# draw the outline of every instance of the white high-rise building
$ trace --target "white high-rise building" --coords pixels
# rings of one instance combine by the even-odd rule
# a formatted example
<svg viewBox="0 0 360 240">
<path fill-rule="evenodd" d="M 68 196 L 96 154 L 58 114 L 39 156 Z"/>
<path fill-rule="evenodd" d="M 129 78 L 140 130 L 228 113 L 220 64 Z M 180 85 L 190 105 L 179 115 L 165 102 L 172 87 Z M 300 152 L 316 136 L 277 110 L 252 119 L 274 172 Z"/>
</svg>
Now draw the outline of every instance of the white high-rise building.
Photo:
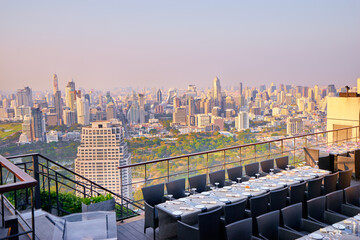
<svg viewBox="0 0 360 240">
<path fill-rule="evenodd" d="M 80 124 L 85 125 L 89 125 L 90 123 L 90 109 L 89 102 L 83 95 L 81 98 L 77 98 L 76 100 L 77 106 L 77 122 Z"/>
<path fill-rule="evenodd" d="M 249 129 L 249 116 L 248 112 L 242 111 L 241 110 L 236 118 L 235 116 L 235 127 L 238 131 L 243 130 Z"/>
<path fill-rule="evenodd" d="M 131 155 L 128 151 L 127 144 L 124 140 L 123 132 L 124 133 L 123 127 L 116 119 L 111 121 L 101 121 L 93 122 L 91 126 L 83 127 L 81 137 L 81 144 L 78 148 L 77 158 L 75 160 L 75 172 L 93 181 L 107 189 L 128 198 L 132 198 L 132 190 L 131 186 L 132 178 L 130 169 L 123 169 L 120 175 L 120 170 L 116 167 L 130 164 L 131 160 Z M 79 177 L 78 181 L 82 181 Z"/>
</svg>

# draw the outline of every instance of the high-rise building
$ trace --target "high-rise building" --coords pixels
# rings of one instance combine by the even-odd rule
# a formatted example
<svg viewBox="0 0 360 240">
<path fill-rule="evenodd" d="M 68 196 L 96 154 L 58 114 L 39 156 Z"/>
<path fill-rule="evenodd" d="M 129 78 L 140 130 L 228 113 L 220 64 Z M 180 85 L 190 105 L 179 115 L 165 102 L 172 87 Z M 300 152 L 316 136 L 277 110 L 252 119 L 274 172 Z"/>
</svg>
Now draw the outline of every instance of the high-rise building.
<svg viewBox="0 0 360 240">
<path fill-rule="evenodd" d="M 290 117 L 288 118 L 287 119 L 287 134 L 292 135 L 301 134 L 303 131 L 303 120 L 300 118 L 294 118 Z"/>
<path fill-rule="evenodd" d="M 75 124 L 76 122 L 76 115 L 74 111 L 71 111 L 69 107 L 65 107 L 63 111 L 63 121 L 64 125 L 68 126 L 69 127 Z"/>
<path fill-rule="evenodd" d="M 239 84 L 239 91 L 241 97 L 242 95 L 243 89 L 243 85 L 241 81 Z"/>
<path fill-rule="evenodd" d="M 90 123 L 90 105 L 88 101 L 89 100 L 86 100 L 84 96 L 83 97 L 79 97 L 76 99 L 77 109 L 77 122 L 80 124 L 85 125 L 89 125 Z"/>
<path fill-rule="evenodd" d="M 70 108 L 71 111 L 75 111 L 76 109 L 75 100 L 76 100 L 75 83 L 72 79 L 71 82 L 70 80 L 65 88 L 65 102 L 67 107 Z"/>
<path fill-rule="evenodd" d="M 156 94 L 156 98 L 158 103 L 162 103 L 162 99 L 163 101 L 162 97 L 162 93 L 160 89 L 159 89 Z"/>
<path fill-rule="evenodd" d="M 243 130 L 249 129 L 249 116 L 248 112 L 242 111 L 241 110 L 236 118 L 235 116 L 235 127 L 238 131 Z"/>
<path fill-rule="evenodd" d="M 222 104 L 222 99 L 221 90 L 220 81 L 218 77 L 215 77 L 213 80 L 213 98 L 215 101 L 215 106 L 220 106 L 221 108 Z"/>
<path fill-rule="evenodd" d="M 31 107 L 33 106 L 32 91 L 29 87 L 25 87 L 24 89 L 19 89 L 17 90 L 16 99 L 17 106 L 26 106 Z"/>
<path fill-rule="evenodd" d="M 46 131 L 44 117 L 43 119 L 43 114 L 40 108 L 32 108 L 31 111 L 31 120 L 32 118 L 31 125 L 32 137 L 32 141 L 44 141 L 45 139 L 45 135 Z"/>
<path fill-rule="evenodd" d="M 54 95 L 59 89 L 58 88 L 58 79 L 57 74 L 54 74 L 53 77 L 53 91 Z"/>
<path fill-rule="evenodd" d="M 186 125 L 186 107 L 182 106 L 182 107 L 175 108 L 175 111 L 173 113 L 173 123 L 175 124 Z"/>
<path fill-rule="evenodd" d="M 108 105 L 107 103 L 106 110 L 106 118 L 109 122 L 111 119 L 115 119 L 117 118 L 116 115 L 116 109 L 114 103 L 109 103 Z"/>
<path fill-rule="evenodd" d="M 91 126 L 83 127 L 81 137 L 81 144 L 78 148 L 77 158 L 75 160 L 75 172 L 118 194 L 128 198 L 132 198 L 132 191 L 131 187 L 132 177 L 130 168 L 124 169 L 120 171 L 117 167 L 127 165 L 131 163 L 131 155 L 128 151 L 127 143 L 124 140 L 124 130 L 120 123 L 116 120 L 104 121 L 93 122 Z M 76 180 L 81 181 L 81 179 Z"/>
</svg>

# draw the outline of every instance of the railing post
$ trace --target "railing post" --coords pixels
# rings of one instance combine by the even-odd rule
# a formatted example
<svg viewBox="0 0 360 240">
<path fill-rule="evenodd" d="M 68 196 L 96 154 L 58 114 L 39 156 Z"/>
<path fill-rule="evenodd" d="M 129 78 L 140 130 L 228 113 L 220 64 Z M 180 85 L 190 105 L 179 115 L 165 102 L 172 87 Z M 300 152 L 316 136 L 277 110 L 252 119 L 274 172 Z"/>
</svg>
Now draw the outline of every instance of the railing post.
<svg viewBox="0 0 360 240">
<path fill-rule="evenodd" d="M 240 146 L 239 151 L 239 165 L 241 165 L 241 150 L 242 148 Z"/>
<path fill-rule="evenodd" d="M 167 173 L 168 183 L 170 181 L 169 170 L 169 160 L 167 160 Z"/>
<path fill-rule="evenodd" d="M 60 216 L 60 206 L 59 199 L 58 184 L 58 180 L 57 171 L 55 171 L 55 180 L 56 194 L 57 210 L 57 215 Z"/>
<path fill-rule="evenodd" d="M 14 205 L 15 209 L 17 209 L 17 190 L 14 190 L 14 203 L 15 207 Z M 14 183 L 16 183 L 16 177 L 14 173 Z M 15 211 L 15 214 L 17 214 L 17 211 Z M 28 190 L 26 189 L 25 189 L 26 191 Z"/>
<path fill-rule="evenodd" d="M 123 180 L 122 169 L 120 169 L 120 187 L 121 195 L 124 196 L 123 187 Z M 123 198 L 121 198 L 121 207 L 123 210 Z M 121 211 L 123 211 L 122 209 Z"/>
<path fill-rule="evenodd" d="M 257 145 L 255 143 L 254 147 L 254 151 L 255 153 L 254 154 L 255 158 L 255 162 L 257 162 L 256 146 L 257 146 Z"/>
<path fill-rule="evenodd" d="M 282 157 L 284 155 L 283 142 L 283 138 L 281 141 L 281 151 Z"/>
<path fill-rule="evenodd" d="M 270 159 L 271 155 L 271 143 L 269 141 L 269 152 L 268 159 Z"/>
<path fill-rule="evenodd" d="M 145 182 L 145 188 L 147 185 L 147 167 L 146 169 L 147 165 L 145 162 L 144 167 L 145 168 L 144 171 L 145 171 L 144 176 L 145 180 L 144 178 Z"/>
<path fill-rule="evenodd" d="M 224 162 L 223 165 L 225 171 L 226 168 L 226 154 L 224 149 L 224 155 L 223 153 L 224 158 Z"/>
<path fill-rule="evenodd" d="M 51 198 L 51 194 L 50 189 L 51 191 L 51 186 L 50 173 L 49 162 L 50 161 L 46 160 L 47 164 L 47 172 L 48 188 L 48 194 L 49 206 L 49 210 L 51 214 L 52 207 Z"/>
<path fill-rule="evenodd" d="M 209 173 L 209 162 L 208 153 L 206 153 L 207 163 L 207 168 L 206 169 L 208 175 Z"/>
<path fill-rule="evenodd" d="M 35 207 L 36 209 L 40 209 L 41 207 L 40 187 L 39 167 L 38 156 L 39 155 L 33 155 L 33 164 L 34 178 L 38 183 L 35 187 Z"/>
<path fill-rule="evenodd" d="M 188 180 L 190 176 L 189 172 L 190 170 L 190 158 L 188 155 L 187 160 L 188 160 L 187 163 L 187 170 Z"/>
<path fill-rule="evenodd" d="M 31 207 L 32 223 L 32 239 L 36 239 L 35 236 L 36 238 L 35 233 L 35 221 L 34 206 L 34 193 L 33 188 L 30 188 L 31 202 Z M 27 189 L 26 190 L 27 192 Z"/>
<path fill-rule="evenodd" d="M 293 160 L 293 164 L 295 164 L 295 158 L 296 150 L 295 139 L 296 139 L 294 136 L 294 151 Z"/>
</svg>

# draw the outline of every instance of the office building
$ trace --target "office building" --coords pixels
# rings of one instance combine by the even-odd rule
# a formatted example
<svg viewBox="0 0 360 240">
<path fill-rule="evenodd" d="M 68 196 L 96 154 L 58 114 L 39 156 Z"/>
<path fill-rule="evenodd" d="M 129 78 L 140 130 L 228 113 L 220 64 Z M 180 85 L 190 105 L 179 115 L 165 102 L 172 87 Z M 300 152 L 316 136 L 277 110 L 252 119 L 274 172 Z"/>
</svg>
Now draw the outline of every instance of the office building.
<svg viewBox="0 0 360 240">
<path fill-rule="evenodd" d="M 17 90 L 16 99 L 16 106 L 24 106 L 31 107 L 33 106 L 32 91 L 29 87 L 25 87 L 24 89 L 19 89 Z"/>
<path fill-rule="evenodd" d="M 248 112 L 242 111 L 241 110 L 236 118 L 235 116 L 235 127 L 237 130 L 237 131 L 249 129 L 249 116 Z"/>
<path fill-rule="evenodd" d="M 132 190 L 130 185 L 132 181 L 131 172 L 129 169 L 122 170 L 120 175 L 120 170 L 116 167 L 126 165 L 131 163 L 131 155 L 128 151 L 127 143 L 124 140 L 124 130 L 120 123 L 116 120 L 104 121 L 93 122 L 91 126 L 83 127 L 81 137 L 81 144 L 78 148 L 77 158 L 75 160 L 75 172 L 118 194 L 128 198 L 132 198 Z M 81 181 L 81 179 L 76 180 Z"/>
</svg>

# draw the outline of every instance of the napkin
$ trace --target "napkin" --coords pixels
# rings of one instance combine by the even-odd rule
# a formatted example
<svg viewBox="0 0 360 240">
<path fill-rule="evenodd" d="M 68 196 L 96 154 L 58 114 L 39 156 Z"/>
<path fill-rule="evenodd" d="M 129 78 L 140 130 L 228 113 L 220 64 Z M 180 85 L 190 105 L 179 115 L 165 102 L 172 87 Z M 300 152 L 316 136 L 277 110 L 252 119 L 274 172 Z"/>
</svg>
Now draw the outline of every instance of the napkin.
<svg viewBox="0 0 360 240">
<path fill-rule="evenodd" d="M 220 189 L 220 192 L 227 192 L 229 190 L 225 189 Z"/>
<path fill-rule="evenodd" d="M 216 201 L 202 201 L 203 204 L 216 204 Z"/>
<path fill-rule="evenodd" d="M 195 208 L 185 207 L 181 207 L 178 209 L 182 210 L 193 211 L 194 209 Z"/>
<path fill-rule="evenodd" d="M 240 197 L 240 194 L 226 194 L 226 197 Z"/>
</svg>

